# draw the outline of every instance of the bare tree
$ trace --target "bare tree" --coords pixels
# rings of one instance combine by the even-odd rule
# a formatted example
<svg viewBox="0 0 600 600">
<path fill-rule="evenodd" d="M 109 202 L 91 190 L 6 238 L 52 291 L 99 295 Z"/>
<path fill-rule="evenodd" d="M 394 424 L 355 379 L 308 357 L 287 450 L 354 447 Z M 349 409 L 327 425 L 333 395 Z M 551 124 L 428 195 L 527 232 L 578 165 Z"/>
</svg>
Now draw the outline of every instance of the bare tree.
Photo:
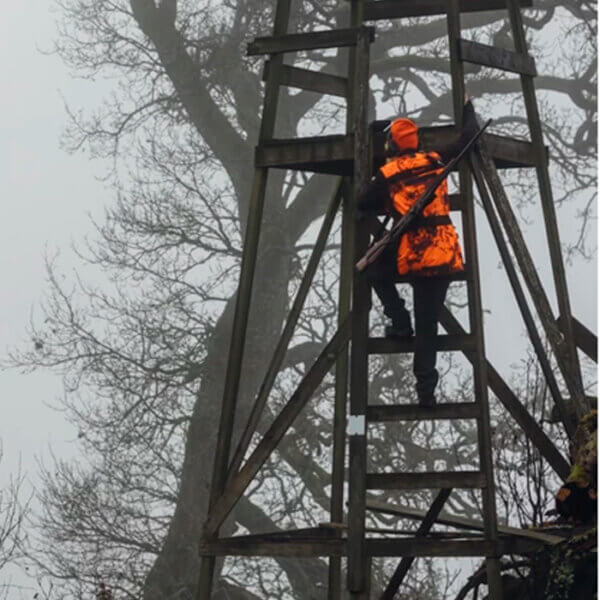
<svg viewBox="0 0 600 600">
<path fill-rule="evenodd" d="M 118 598 L 192 598 L 195 590 L 198 566 L 197 547 L 206 513 L 214 447 L 252 173 L 253 151 L 259 125 L 262 61 L 243 59 L 245 42 L 271 31 L 273 0 L 55 0 L 62 17 L 57 51 L 78 76 L 113 80 L 113 89 L 95 109 L 71 111 L 72 121 L 64 143 L 73 150 L 87 148 L 95 158 L 110 158 L 116 199 L 97 228 L 97 237 L 80 248 L 84 275 L 63 279 L 59 264 L 48 264 L 49 291 L 31 328 L 32 348 L 12 353 L 11 363 L 29 368 L 49 368 L 64 375 L 66 412 L 80 430 L 81 462 L 58 461 L 45 471 L 35 555 L 38 569 L 62 582 L 58 597 L 82 597 L 96 592 L 101 581 Z M 278 336 L 293 289 L 297 286 L 313 237 L 311 227 L 321 218 L 334 184 L 320 175 L 273 173 L 270 178 L 239 404 L 238 429 L 244 421 Z M 529 30 L 540 50 L 546 28 L 569 26 L 559 61 L 553 53 L 551 74 L 537 79 L 540 90 L 565 98 L 572 117 L 566 123 L 550 101 L 542 106 L 564 200 L 582 205 L 582 234 L 571 245 L 585 254 L 590 200 L 575 191 L 590 189 L 595 173 L 588 163 L 595 150 L 595 7 L 575 1 L 542 1 L 528 17 Z M 331 432 L 331 382 L 327 379 L 236 511 L 225 531 L 263 531 L 312 524 L 327 515 Z M 423 122 L 447 122 L 451 116 L 445 19 L 429 18 L 385 26 L 373 50 L 373 100 L 381 113 L 407 113 Z M 260 430 L 265 427 L 335 328 L 337 230 L 323 261 Z M 326 565 L 321 561 L 230 561 L 223 564 L 216 584 L 226 598 L 301 598 L 325 585 Z M 432 460 L 469 465 L 476 455 L 473 431 L 455 426 L 441 432 L 438 426 L 377 433 L 373 460 L 422 468 Z M 340 131 L 344 125 L 344 106 L 311 93 L 282 90 L 277 136 Z M 489 94 L 497 93 L 512 110 L 498 118 L 501 128 L 523 131 L 523 118 L 513 100 L 519 90 L 517 80 L 480 69 L 469 76 L 469 92 L 487 107 Z M 303 1 L 293 8 L 292 31 L 344 26 L 346 15 L 337 1 Z M 409 401 L 408 364 L 388 359 L 374 365 L 373 390 L 390 401 Z M 466 34 L 484 41 L 502 41 L 508 35 L 503 13 L 481 13 L 464 17 Z M 336 73 L 345 71 L 345 55 L 306 53 L 296 63 Z M 473 499 L 465 494 L 452 502 L 455 512 L 473 513 Z M 441 435 L 455 442 L 451 448 L 428 449 Z M 515 177 L 513 183 L 526 190 L 531 180 Z M 376 578 L 383 581 L 390 565 L 382 565 Z M 423 591 L 422 573 L 412 582 Z"/>
</svg>

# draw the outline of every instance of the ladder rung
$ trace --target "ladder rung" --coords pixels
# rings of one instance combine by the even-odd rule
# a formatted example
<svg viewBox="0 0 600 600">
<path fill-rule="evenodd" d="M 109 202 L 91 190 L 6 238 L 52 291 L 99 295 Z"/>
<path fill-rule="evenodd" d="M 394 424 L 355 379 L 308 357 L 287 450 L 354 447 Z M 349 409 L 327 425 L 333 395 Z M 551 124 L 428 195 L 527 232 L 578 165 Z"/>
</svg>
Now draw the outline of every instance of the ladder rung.
<svg viewBox="0 0 600 600">
<path fill-rule="evenodd" d="M 527 55 L 523 55 L 512 51 L 463 39 L 459 39 L 459 53 L 462 60 L 472 63 L 499 69 L 531 76 L 536 76 L 537 74 L 535 62 L 533 58 Z"/>
<path fill-rule="evenodd" d="M 416 2 L 412 0 L 371 0 L 364 3 L 364 20 L 374 20 L 416 17 L 433 15 L 446 14 L 447 0 L 420 0 Z M 470 12 L 507 9 L 505 0 L 461 0 L 459 6 L 461 12 Z M 529 7 L 533 5 L 532 0 L 520 0 L 521 7 Z"/>
<path fill-rule="evenodd" d="M 358 35 L 362 28 L 349 28 L 314 32 L 291 34 L 281 36 L 261 37 L 257 38 L 247 46 L 247 56 L 290 52 L 350 46 L 357 44 Z M 370 42 L 374 41 L 375 31 L 374 27 L 368 27 Z"/>
<path fill-rule="evenodd" d="M 367 407 L 367 422 L 386 422 L 407 421 L 430 420 L 453 419 L 474 419 L 479 417 L 480 413 L 479 405 L 472 402 L 466 403 L 444 403 L 429 407 L 416 405 L 371 405 Z"/>
<path fill-rule="evenodd" d="M 366 475 L 366 488 L 377 490 L 407 490 L 453 488 L 484 488 L 486 484 L 484 473 L 477 471 L 456 471 L 454 472 L 434 472 L 412 473 L 371 473 Z"/>
<path fill-rule="evenodd" d="M 311 70 L 286 65 L 282 65 L 278 84 L 328 95 L 346 97 L 348 89 L 348 79 L 343 77 Z M 267 80 L 271 63 L 267 60 L 263 74 L 263 80 Z"/>
<path fill-rule="evenodd" d="M 367 348 L 369 354 L 383 354 L 406 353 L 414 352 L 415 337 L 394 339 L 392 338 L 369 338 Z M 446 335 L 438 336 L 436 342 L 436 349 L 439 351 L 465 351 L 467 352 L 476 350 L 476 339 L 474 335 L 466 334 L 468 335 Z"/>
</svg>

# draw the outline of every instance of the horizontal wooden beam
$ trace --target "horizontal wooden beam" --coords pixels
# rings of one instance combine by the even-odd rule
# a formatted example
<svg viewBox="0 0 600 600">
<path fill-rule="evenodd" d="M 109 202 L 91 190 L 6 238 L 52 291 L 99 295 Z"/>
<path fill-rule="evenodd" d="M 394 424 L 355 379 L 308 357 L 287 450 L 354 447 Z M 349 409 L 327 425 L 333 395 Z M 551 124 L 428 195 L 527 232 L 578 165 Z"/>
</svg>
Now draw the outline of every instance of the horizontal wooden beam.
<svg viewBox="0 0 600 600">
<path fill-rule="evenodd" d="M 291 139 L 276 139 L 270 140 L 257 147 L 255 151 L 255 167 L 281 168 L 341 175 L 352 175 L 353 171 L 354 144 L 353 135 L 332 135 Z M 535 157 L 531 143 L 525 141 L 492 134 L 484 134 L 489 149 L 498 168 L 526 168 L 535 166 Z M 440 146 L 444 147 L 456 139 L 456 133 L 453 125 L 439 127 L 424 127 L 419 130 L 422 145 L 425 150 L 434 150 Z M 385 157 L 385 132 L 373 132 L 374 165 L 383 164 Z"/>
<path fill-rule="evenodd" d="M 371 0 L 364 3 L 364 21 L 439 15 L 445 15 L 447 10 L 447 2 L 443 0 Z M 460 0 L 460 12 L 474 12 L 490 10 L 501 10 L 506 8 L 506 0 Z M 520 4 L 523 8 L 532 6 L 532 0 L 521 0 Z"/>
<path fill-rule="evenodd" d="M 371 354 L 384 354 L 407 353 L 414 352 L 415 344 L 415 337 L 401 338 L 373 338 L 368 339 L 368 352 Z M 475 336 L 466 334 L 464 335 L 445 335 L 437 336 L 436 341 L 436 347 L 438 351 L 461 351 L 465 352 L 474 351 L 476 344 Z"/>
<path fill-rule="evenodd" d="M 362 28 L 348 28 L 314 32 L 290 34 L 281 36 L 258 37 L 247 45 L 247 56 L 267 54 L 276 54 L 281 53 L 352 46 L 357 44 L 358 35 Z M 374 41 L 376 30 L 372 27 L 367 27 L 370 42 Z"/>
<path fill-rule="evenodd" d="M 521 54 L 505 49 L 463 39 L 459 39 L 459 54 L 461 59 L 468 62 L 476 64 L 535 77 L 537 73 L 535 61 L 531 56 Z"/>
<path fill-rule="evenodd" d="M 486 486 L 485 475 L 479 471 L 455 471 L 457 472 L 387 473 L 367 473 L 366 484 L 367 489 L 384 490 L 407 490 L 453 488 L 463 489 L 482 488 Z"/>
<path fill-rule="evenodd" d="M 403 556 L 426 557 L 450 557 L 498 555 L 509 554 L 527 554 L 538 550 L 544 545 L 536 540 L 513 537 L 502 539 L 495 544 L 484 539 L 449 540 L 420 537 L 400 537 L 396 538 L 366 538 L 365 543 L 367 556 L 386 557 Z M 346 539 L 334 539 L 280 540 L 272 541 L 266 534 L 263 540 L 252 540 L 228 538 L 200 543 L 199 556 L 247 556 L 308 558 L 323 556 L 347 556 L 348 543 Z"/>
<path fill-rule="evenodd" d="M 377 512 L 418 520 L 423 519 L 427 513 L 422 510 L 411 507 L 385 502 L 378 500 L 367 500 L 367 509 Z M 530 529 L 523 529 L 502 525 L 498 525 L 498 532 L 505 535 L 521 537 L 543 542 L 548 545 L 554 545 L 561 542 L 565 539 L 562 537 Z M 484 525 L 482 521 L 448 514 L 443 512 L 436 517 L 435 522 L 444 525 L 464 529 L 480 531 L 484 531 Z"/>
<path fill-rule="evenodd" d="M 369 405 L 367 409 L 367 420 L 369 423 L 378 422 L 388 422 L 451 419 L 474 419 L 480 417 L 480 409 L 477 403 L 471 402 L 466 403 L 448 403 L 438 404 L 434 406 L 420 406 L 416 404 L 399 405 L 395 404 L 381 405 Z"/>
<path fill-rule="evenodd" d="M 280 66 L 279 84 L 281 85 L 333 96 L 346 97 L 348 93 L 348 82 L 347 78 L 317 71 L 286 65 Z M 268 80 L 271 62 L 267 60 L 263 73 L 263 81 Z"/>
</svg>

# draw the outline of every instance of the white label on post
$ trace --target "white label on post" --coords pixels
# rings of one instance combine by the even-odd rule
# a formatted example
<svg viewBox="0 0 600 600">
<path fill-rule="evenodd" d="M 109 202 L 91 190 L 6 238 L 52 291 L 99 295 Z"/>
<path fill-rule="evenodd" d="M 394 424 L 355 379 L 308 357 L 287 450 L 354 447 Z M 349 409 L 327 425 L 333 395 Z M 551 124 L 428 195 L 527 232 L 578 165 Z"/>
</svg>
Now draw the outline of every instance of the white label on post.
<svg viewBox="0 0 600 600">
<path fill-rule="evenodd" d="M 361 415 L 349 415 L 347 425 L 347 435 L 351 436 L 354 435 L 365 435 L 366 431 L 365 418 L 365 414 Z"/>
</svg>

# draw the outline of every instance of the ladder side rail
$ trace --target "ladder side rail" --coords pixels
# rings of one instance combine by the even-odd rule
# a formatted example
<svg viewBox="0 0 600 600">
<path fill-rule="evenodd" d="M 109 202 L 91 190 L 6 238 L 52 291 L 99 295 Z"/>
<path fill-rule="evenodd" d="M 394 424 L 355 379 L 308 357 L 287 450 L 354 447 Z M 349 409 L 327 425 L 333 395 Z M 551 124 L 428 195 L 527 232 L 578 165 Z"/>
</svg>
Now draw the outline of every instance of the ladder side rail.
<svg viewBox="0 0 600 600">
<path fill-rule="evenodd" d="M 330 512 L 331 522 L 344 522 L 344 492 L 346 445 L 346 430 L 349 360 L 348 348 L 346 345 L 336 360 L 335 373 L 333 438 Z M 354 261 L 354 221 L 352 201 L 351 179 L 345 178 L 342 183 L 344 188 L 342 210 L 341 243 L 340 272 L 338 296 L 338 327 L 350 314 Z M 328 600 L 342 600 L 342 562 L 340 556 L 331 556 L 329 560 Z"/>
<path fill-rule="evenodd" d="M 483 178 L 478 156 L 474 155 L 470 157 L 470 167 L 478 189 L 480 197 L 507 275 L 532 344 L 553 399 L 560 412 L 563 423 L 569 437 L 572 438 L 575 432 L 574 424 L 568 413 L 568 409 L 557 383 L 553 369 L 534 320 L 503 235 L 502 229 Z"/>
<path fill-rule="evenodd" d="M 483 319 L 474 206 L 472 185 L 468 165 L 463 164 L 459 172 L 460 191 L 465 200 L 465 209 L 462 214 L 465 250 L 472 274 L 467 283 L 467 290 L 469 306 L 469 319 L 471 331 L 477 338 L 477 346 L 473 368 L 475 398 L 481 408 L 477 423 L 480 469 L 485 474 L 486 484 L 481 493 L 483 509 L 485 537 L 493 551 L 486 554 L 486 566 L 490 596 L 492 600 L 502 600 L 503 594 L 499 559 L 495 488 L 491 447 L 491 430 L 489 416 L 488 387 L 485 353 Z M 449 0 L 447 18 L 455 121 L 458 128 L 462 128 L 462 113 L 465 95 L 464 71 L 459 48 L 461 32 L 459 0 Z"/>
<path fill-rule="evenodd" d="M 268 169 L 256 167 L 248 209 L 247 221 L 239 283 L 238 287 L 222 403 L 209 502 L 209 511 L 213 508 L 216 500 L 223 492 L 226 480 L 239 387 L 251 297 L 265 197 Z M 266 84 L 261 125 L 259 135 L 259 141 L 271 138 L 274 132 L 279 90 L 279 71 L 283 62 L 283 55 L 273 57 L 270 74 Z M 211 595 L 216 561 L 213 555 L 201 559 L 196 599 L 201 600 L 209 600 Z M 286 34 L 289 23 L 291 0 L 278 0 L 274 20 L 274 35 Z M 218 535 L 218 530 L 214 530 L 212 537 Z"/>
<path fill-rule="evenodd" d="M 536 168 L 543 212 L 560 316 L 564 320 L 565 356 L 568 360 L 568 368 L 572 371 L 570 378 L 573 382 L 572 398 L 578 419 L 591 409 L 584 393 L 578 354 L 576 348 L 571 320 L 571 310 L 567 283 L 551 183 L 547 164 L 545 158 L 545 152 L 543 136 L 533 77 L 525 74 L 520 74 L 531 138 L 536 156 Z M 527 45 L 520 7 L 517 0 L 506 0 L 516 51 L 525 57 L 528 53 Z"/>
<path fill-rule="evenodd" d="M 352 337 L 350 365 L 349 466 L 348 563 L 347 586 L 353 600 L 367 600 L 369 596 L 370 580 L 370 560 L 367 556 L 365 538 L 366 486 L 366 409 L 368 398 L 368 358 L 367 345 L 371 296 L 371 289 L 366 277 L 354 269 L 353 278 L 352 317 Z M 353 57 L 351 52 L 352 75 L 351 79 L 353 90 L 351 108 L 352 128 L 354 132 L 354 163 L 352 212 L 354 218 L 357 194 L 370 177 L 371 159 L 368 122 L 370 40 L 363 32 L 360 36 Z M 354 255 L 356 261 L 368 247 L 369 233 L 366 224 L 356 222 Z M 352 3 L 352 22 L 361 23 L 363 0 L 357 0 Z"/>
</svg>

